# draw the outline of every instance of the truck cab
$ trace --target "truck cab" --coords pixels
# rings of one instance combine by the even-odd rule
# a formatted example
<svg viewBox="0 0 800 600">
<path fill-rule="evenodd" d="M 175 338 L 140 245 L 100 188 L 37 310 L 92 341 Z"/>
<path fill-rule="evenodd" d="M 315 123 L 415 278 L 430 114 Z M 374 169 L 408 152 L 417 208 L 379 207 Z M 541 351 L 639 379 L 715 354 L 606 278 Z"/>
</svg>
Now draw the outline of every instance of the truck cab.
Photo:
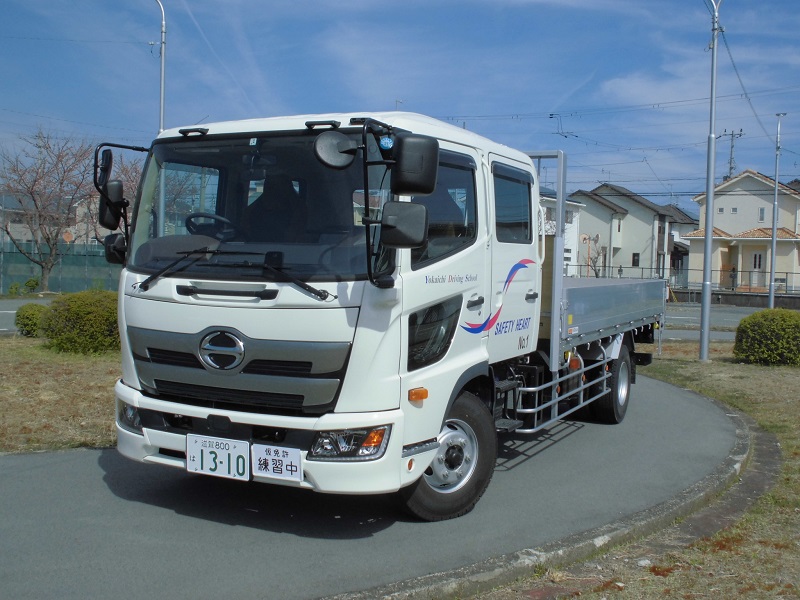
<svg viewBox="0 0 800 600">
<path fill-rule="evenodd" d="M 548 347 L 540 332 L 545 233 L 540 211 L 537 176 L 530 157 L 459 128 L 413 113 L 317 115 L 247 120 L 165 131 L 152 143 L 130 213 L 121 185 L 110 178 L 112 157 L 108 148 L 97 156 L 95 181 L 102 197 L 101 222 L 125 230 L 106 239 L 107 258 L 124 263 L 119 286 L 119 323 L 122 341 L 122 375 L 115 387 L 119 452 L 137 461 L 169 465 L 202 474 L 294 486 L 320 492 L 354 494 L 397 492 L 410 512 L 427 521 L 448 518 L 470 511 L 490 482 L 497 450 L 497 428 L 515 429 L 527 421 L 517 414 L 530 382 L 514 370 L 529 368 Z M 528 411 L 551 410 L 538 399 Z"/>
</svg>

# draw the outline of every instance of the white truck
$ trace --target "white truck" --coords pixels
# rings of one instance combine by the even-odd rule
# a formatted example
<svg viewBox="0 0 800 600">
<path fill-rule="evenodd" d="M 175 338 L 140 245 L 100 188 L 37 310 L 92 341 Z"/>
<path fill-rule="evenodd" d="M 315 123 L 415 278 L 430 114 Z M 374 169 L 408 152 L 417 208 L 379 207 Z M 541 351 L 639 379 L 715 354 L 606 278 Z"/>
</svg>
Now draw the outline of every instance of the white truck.
<svg viewBox="0 0 800 600">
<path fill-rule="evenodd" d="M 460 128 L 417 114 L 391 112 L 265 118 L 166 130 L 147 148 L 101 143 L 95 152 L 95 185 L 101 194 L 100 224 L 114 231 L 105 241 L 107 260 L 124 265 L 119 283 L 119 322 L 122 344 L 122 376 L 115 386 L 118 450 L 135 461 L 172 466 L 200 474 L 343 494 L 396 494 L 407 510 L 420 519 L 433 521 L 460 516 L 474 508 L 492 477 L 500 433 L 532 434 L 579 410 L 603 422 L 618 423 L 625 417 L 637 364 L 649 363 L 653 354 L 637 352 L 635 344 L 658 341 L 666 307 L 664 280 L 563 278 L 565 158 L 561 151 L 527 155 Z M 130 213 L 121 181 L 111 179 L 114 146 L 149 153 Z M 536 169 L 542 160 L 557 161 L 559 175 L 556 236 L 546 236 Z"/>
</svg>

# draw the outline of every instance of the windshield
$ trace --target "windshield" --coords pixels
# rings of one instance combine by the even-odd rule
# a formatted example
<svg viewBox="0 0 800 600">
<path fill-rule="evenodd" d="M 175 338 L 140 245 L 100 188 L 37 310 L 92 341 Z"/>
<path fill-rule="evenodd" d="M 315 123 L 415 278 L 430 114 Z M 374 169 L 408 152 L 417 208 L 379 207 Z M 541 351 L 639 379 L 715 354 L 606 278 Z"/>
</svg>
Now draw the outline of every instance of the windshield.
<svg viewBox="0 0 800 600">
<path fill-rule="evenodd" d="M 365 218 L 379 220 L 383 204 L 390 199 L 388 169 L 382 164 L 369 165 L 369 190 L 365 195 L 361 150 L 350 165 L 342 169 L 327 168 L 315 156 L 313 143 L 319 131 L 311 130 L 299 133 L 263 134 L 234 137 L 195 137 L 155 144 L 149 158 L 134 211 L 128 267 L 139 272 L 168 276 L 176 272 L 191 278 L 280 280 L 276 270 L 303 281 L 355 280 L 367 277 Z M 381 159 L 373 136 L 368 136 L 368 160 Z M 391 262 L 377 253 L 374 269 L 391 268 Z M 348 135 L 361 146 L 360 130 Z M 174 271 L 170 264 L 180 262 Z"/>
</svg>

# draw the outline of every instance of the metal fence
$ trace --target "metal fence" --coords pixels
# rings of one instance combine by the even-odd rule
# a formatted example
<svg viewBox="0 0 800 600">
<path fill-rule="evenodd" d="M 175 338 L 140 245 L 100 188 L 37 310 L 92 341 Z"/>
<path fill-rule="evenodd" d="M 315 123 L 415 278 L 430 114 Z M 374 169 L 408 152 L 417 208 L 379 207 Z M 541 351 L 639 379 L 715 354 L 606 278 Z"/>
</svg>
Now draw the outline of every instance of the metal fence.
<svg viewBox="0 0 800 600">
<path fill-rule="evenodd" d="M 696 290 L 702 289 L 703 269 L 692 269 L 672 270 L 666 273 L 656 269 L 640 267 L 615 267 L 604 271 L 599 269 L 599 277 L 622 278 L 640 278 L 647 279 L 654 278 L 667 279 L 671 288 Z M 727 270 L 712 270 L 711 283 L 713 290 L 727 290 L 742 293 L 769 293 L 769 272 L 759 271 L 735 271 Z M 800 294 L 800 272 L 775 272 L 775 294 Z M 570 265 L 565 267 L 565 276 L 580 277 L 594 276 L 594 272 L 587 266 Z"/>
<path fill-rule="evenodd" d="M 50 275 L 49 282 L 49 290 L 53 292 L 75 292 L 90 289 L 99 289 L 116 290 L 121 267 L 106 262 L 102 245 L 96 244 L 65 244 L 59 244 L 60 259 Z M 18 289 L 25 292 L 26 281 L 41 279 L 41 268 L 26 258 L 9 240 L 5 240 L 0 248 L 0 294 L 8 294 L 11 290 Z"/>
</svg>

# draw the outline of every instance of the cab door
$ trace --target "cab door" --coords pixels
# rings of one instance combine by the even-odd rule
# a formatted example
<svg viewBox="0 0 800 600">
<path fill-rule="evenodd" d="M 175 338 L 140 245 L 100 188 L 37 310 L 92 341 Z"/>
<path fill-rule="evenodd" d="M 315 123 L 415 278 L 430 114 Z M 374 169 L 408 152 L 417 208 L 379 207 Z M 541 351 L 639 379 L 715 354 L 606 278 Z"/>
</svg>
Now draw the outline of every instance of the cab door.
<svg viewBox="0 0 800 600">
<path fill-rule="evenodd" d="M 535 181 L 531 170 L 522 165 L 495 155 L 490 155 L 493 216 L 493 241 L 491 253 L 491 290 L 490 301 L 491 317 L 487 327 L 489 334 L 489 362 L 495 362 L 535 351 L 539 325 L 541 277 L 541 266 L 537 250 L 538 222 Z"/>
<path fill-rule="evenodd" d="M 486 320 L 489 312 L 489 257 L 487 240 L 489 233 L 485 215 L 479 208 L 486 205 L 479 201 L 477 171 L 478 157 L 473 153 L 451 151 L 445 148 L 440 149 L 440 161 L 436 189 L 431 195 L 412 197 L 412 202 L 424 205 L 428 213 L 428 238 L 425 247 L 410 249 L 410 263 L 403 273 L 403 311 L 406 319 L 408 336 L 405 380 L 410 387 L 424 385 L 434 398 L 438 393 L 445 407 L 460 376 L 472 365 L 487 363 L 486 333 L 477 326 Z"/>
</svg>

